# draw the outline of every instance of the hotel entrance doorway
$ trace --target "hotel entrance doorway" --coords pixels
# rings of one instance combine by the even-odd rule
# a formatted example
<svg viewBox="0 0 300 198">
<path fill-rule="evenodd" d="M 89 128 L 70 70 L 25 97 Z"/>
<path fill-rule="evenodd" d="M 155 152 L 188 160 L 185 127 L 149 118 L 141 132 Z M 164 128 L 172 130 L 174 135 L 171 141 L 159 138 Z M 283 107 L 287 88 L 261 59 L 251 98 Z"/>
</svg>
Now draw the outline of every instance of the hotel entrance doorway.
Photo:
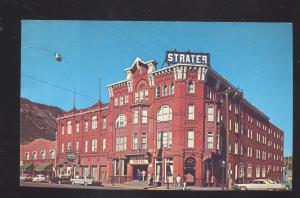
<svg viewBox="0 0 300 198">
<path fill-rule="evenodd" d="M 145 180 L 146 180 L 147 174 L 148 165 L 132 165 L 133 169 L 133 180 L 137 180 L 141 181 L 143 179 L 142 174 L 143 170 L 144 171 L 146 172 L 145 176 Z"/>
</svg>

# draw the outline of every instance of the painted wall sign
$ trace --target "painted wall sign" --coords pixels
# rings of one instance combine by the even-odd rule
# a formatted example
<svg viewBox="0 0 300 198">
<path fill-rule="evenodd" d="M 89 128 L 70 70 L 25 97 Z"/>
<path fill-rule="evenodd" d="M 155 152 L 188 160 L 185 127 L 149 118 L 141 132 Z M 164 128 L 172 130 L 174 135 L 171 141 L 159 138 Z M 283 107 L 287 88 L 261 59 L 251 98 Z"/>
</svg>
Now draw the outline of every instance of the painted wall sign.
<svg viewBox="0 0 300 198">
<path fill-rule="evenodd" d="M 166 63 L 167 61 L 168 65 L 179 64 L 184 64 L 205 65 L 210 65 L 210 54 L 208 53 L 197 53 L 187 52 L 183 52 L 167 51 L 166 54 Z"/>
</svg>

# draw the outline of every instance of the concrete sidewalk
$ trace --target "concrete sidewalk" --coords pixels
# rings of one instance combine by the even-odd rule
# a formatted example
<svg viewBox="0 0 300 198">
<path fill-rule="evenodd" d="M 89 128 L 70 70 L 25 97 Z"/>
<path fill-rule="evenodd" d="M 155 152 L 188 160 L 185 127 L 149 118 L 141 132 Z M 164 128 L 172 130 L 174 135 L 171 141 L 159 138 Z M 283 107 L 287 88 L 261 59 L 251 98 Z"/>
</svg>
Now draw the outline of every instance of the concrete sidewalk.
<svg viewBox="0 0 300 198">
<path fill-rule="evenodd" d="M 119 183 L 117 184 L 115 183 L 114 185 L 110 184 L 106 184 L 105 186 L 109 186 L 109 187 L 117 189 L 138 190 L 160 190 L 183 191 L 182 188 L 178 189 L 174 188 L 174 186 L 169 185 L 169 189 L 168 190 L 166 186 L 161 186 L 155 187 L 147 185 L 148 184 L 142 185 L 138 185 L 120 184 Z M 191 186 L 187 186 L 186 191 L 220 191 L 221 189 L 221 187 L 203 187 Z"/>
</svg>

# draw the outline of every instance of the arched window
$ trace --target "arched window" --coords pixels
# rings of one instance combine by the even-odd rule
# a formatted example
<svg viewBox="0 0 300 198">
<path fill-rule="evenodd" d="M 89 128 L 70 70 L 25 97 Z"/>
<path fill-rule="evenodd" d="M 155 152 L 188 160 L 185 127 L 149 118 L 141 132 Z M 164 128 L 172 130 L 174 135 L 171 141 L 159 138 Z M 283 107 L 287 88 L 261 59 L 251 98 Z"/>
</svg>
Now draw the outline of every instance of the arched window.
<svg viewBox="0 0 300 198">
<path fill-rule="evenodd" d="M 46 153 L 43 149 L 43 151 L 41 151 L 41 159 L 45 159 L 46 157 Z"/>
<path fill-rule="evenodd" d="M 162 106 L 158 109 L 157 116 L 157 122 L 168 121 L 172 120 L 172 110 L 168 105 L 164 105 Z"/>
<path fill-rule="evenodd" d="M 92 119 L 92 130 L 98 129 L 97 128 L 97 116 L 93 116 Z"/>
<path fill-rule="evenodd" d="M 174 94 L 174 86 L 173 81 L 170 85 L 169 94 L 172 95 Z"/>
<path fill-rule="evenodd" d="M 163 85 L 162 94 L 164 96 L 168 95 L 167 94 L 167 85 Z"/>
<path fill-rule="evenodd" d="M 127 119 L 125 115 L 123 114 L 121 114 L 117 117 L 116 122 L 116 126 L 117 128 L 121 128 L 126 127 L 127 121 Z"/>
<path fill-rule="evenodd" d="M 188 86 L 188 93 L 195 93 L 195 85 L 193 81 L 189 81 Z"/>
<path fill-rule="evenodd" d="M 55 159 L 55 152 L 56 151 L 52 150 L 50 152 L 50 159 Z"/>
<path fill-rule="evenodd" d="M 32 154 L 32 159 L 35 160 L 37 159 L 37 152 L 35 150 Z"/>
<path fill-rule="evenodd" d="M 71 121 L 68 121 L 67 126 L 67 134 L 71 134 L 72 132 L 72 126 Z"/>
</svg>

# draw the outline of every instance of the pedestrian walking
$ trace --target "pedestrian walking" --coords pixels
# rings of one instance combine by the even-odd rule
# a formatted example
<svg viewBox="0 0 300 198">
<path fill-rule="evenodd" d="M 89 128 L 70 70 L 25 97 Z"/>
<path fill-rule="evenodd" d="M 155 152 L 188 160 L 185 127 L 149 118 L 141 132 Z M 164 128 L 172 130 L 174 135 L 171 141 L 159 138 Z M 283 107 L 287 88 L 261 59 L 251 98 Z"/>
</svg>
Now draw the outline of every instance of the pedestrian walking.
<svg viewBox="0 0 300 198">
<path fill-rule="evenodd" d="M 186 190 L 187 179 L 186 175 L 183 175 L 182 182 L 183 180 L 183 190 Z"/>
<path fill-rule="evenodd" d="M 146 172 L 144 169 L 142 172 L 142 181 L 145 182 Z"/>
<path fill-rule="evenodd" d="M 181 181 L 181 177 L 179 173 L 177 177 L 176 176 L 177 189 L 180 189 Z"/>
<path fill-rule="evenodd" d="M 148 173 L 147 178 L 148 185 L 151 185 L 151 175 L 152 174 Z"/>
<path fill-rule="evenodd" d="M 141 180 L 141 173 L 139 169 L 137 169 L 137 178 L 140 182 Z"/>
</svg>

